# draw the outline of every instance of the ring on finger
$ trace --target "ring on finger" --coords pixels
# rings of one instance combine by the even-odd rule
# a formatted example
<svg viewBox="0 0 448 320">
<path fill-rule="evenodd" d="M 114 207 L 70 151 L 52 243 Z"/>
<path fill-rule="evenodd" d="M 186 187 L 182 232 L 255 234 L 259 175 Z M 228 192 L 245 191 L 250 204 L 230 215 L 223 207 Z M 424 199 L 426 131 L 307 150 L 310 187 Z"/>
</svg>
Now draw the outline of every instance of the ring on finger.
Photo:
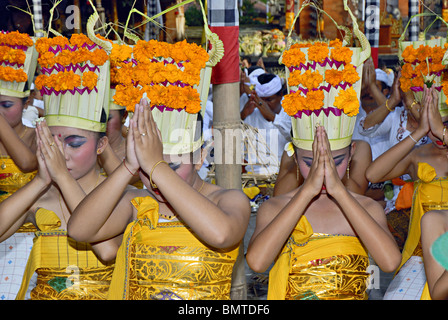
<svg viewBox="0 0 448 320">
<path fill-rule="evenodd" d="M 53 142 L 49 144 L 50 147 L 54 146 L 54 143 Z"/>
<path fill-rule="evenodd" d="M 142 133 L 141 136 L 146 136 L 146 133 Z"/>
</svg>

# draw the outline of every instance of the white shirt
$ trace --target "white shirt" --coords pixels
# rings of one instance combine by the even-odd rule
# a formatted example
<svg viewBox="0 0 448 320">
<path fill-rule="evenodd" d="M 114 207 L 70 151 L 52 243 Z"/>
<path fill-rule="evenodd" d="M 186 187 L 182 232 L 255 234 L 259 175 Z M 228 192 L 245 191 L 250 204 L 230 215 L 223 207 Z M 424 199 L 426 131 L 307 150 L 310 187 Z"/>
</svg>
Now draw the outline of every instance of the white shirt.
<svg viewBox="0 0 448 320">
<path fill-rule="evenodd" d="M 286 143 L 291 141 L 291 117 L 284 112 L 283 108 L 275 116 L 274 121 L 267 121 L 257 107 L 252 113 L 244 119 L 244 123 L 258 129 L 258 134 L 253 133 L 252 138 L 248 136 L 253 145 L 248 145 L 248 153 L 247 162 L 257 165 L 250 165 L 246 166 L 246 170 L 259 174 L 271 174 L 278 173 L 283 150 Z M 240 97 L 240 111 L 242 111 L 249 98 L 245 93 Z"/>
<path fill-rule="evenodd" d="M 399 142 L 403 140 L 412 133 L 406 129 L 407 123 L 407 116 L 408 114 L 405 107 L 401 106 L 402 107 L 397 107 L 391 112 L 387 116 L 381 123 L 364 130 L 363 125 L 366 115 L 364 110 L 364 116 L 359 117 L 359 125 L 354 128 L 358 128 L 359 137 L 365 137 L 370 144 L 371 142 L 372 152 L 372 158 L 373 160 Z M 394 195 L 393 199 L 387 201 L 385 212 L 387 213 L 395 209 L 395 202 L 401 187 L 399 186 L 394 186 Z M 419 140 L 416 146 L 424 145 L 432 141 L 426 136 Z M 411 179 L 410 175 L 406 174 L 400 177 L 400 178 L 406 181 Z M 377 144 L 371 141 L 375 141 L 378 139 L 383 139 L 382 142 Z M 364 109 L 360 108 L 360 113 Z M 374 148 L 375 150 L 375 158 L 374 155 Z"/>
</svg>

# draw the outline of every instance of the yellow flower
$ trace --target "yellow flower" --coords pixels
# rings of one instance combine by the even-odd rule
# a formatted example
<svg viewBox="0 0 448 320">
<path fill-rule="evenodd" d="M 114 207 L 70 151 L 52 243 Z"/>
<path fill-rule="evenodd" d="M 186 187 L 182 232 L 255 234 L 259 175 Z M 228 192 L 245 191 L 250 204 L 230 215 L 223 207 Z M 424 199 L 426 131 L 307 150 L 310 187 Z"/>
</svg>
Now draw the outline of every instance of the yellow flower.
<svg viewBox="0 0 448 320">
<path fill-rule="evenodd" d="M 346 115 L 350 116 L 354 116 L 358 114 L 359 112 L 359 101 L 357 97 L 356 91 L 351 87 L 349 89 L 345 90 L 340 90 L 339 94 L 335 99 L 334 106 L 343 111 Z"/>
</svg>

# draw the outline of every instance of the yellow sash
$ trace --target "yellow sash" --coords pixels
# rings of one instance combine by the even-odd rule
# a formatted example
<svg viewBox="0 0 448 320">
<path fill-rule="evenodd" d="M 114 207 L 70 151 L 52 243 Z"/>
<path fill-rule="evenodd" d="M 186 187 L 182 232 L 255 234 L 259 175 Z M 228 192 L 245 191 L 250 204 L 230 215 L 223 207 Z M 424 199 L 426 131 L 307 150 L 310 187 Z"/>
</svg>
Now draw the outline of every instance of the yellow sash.
<svg viewBox="0 0 448 320">
<path fill-rule="evenodd" d="M 20 289 L 16 299 L 23 300 L 34 272 L 38 272 L 38 286 L 33 290 L 35 296 L 40 297 L 44 296 L 49 299 L 105 299 L 113 269 L 113 264 L 105 265 L 97 258 L 89 244 L 77 242 L 67 236 L 66 230 L 58 229 L 62 223 L 54 212 L 41 208 L 36 211 L 36 221 L 40 231 L 36 232 L 33 247 L 28 260 Z M 48 282 L 41 282 L 40 277 L 46 278 Z M 66 286 L 71 280 L 72 286 Z"/>
<path fill-rule="evenodd" d="M 205 244 L 182 222 L 158 222 L 158 203 L 150 197 L 133 198 L 132 203 L 138 209 L 137 219 L 128 225 L 125 231 L 122 243 L 117 254 L 116 263 L 108 298 L 112 300 L 155 299 L 229 299 L 231 282 L 232 269 L 238 255 L 238 246 L 227 250 L 211 248 Z"/>
<path fill-rule="evenodd" d="M 302 299 L 328 299 L 336 290 L 340 292 L 334 294 L 334 298 L 348 297 L 365 299 L 365 292 L 367 276 L 368 256 L 367 252 L 357 237 L 352 236 L 315 234 L 306 217 L 302 216 L 291 235 L 270 272 L 269 279 L 268 300 L 283 300 L 296 294 L 287 291 L 294 291 Z M 327 281 L 323 286 L 319 284 L 319 290 L 310 290 L 308 285 L 306 292 L 302 292 L 301 284 L 290 283 L 291 278 L 303 272 L 313 275 L 304 277 L 311 281 L 321 279 L 330 276 L 334 281 Z M 340 264 L 336 268 L 333 264 L 339 260 L 352 254 L 356 262 L 349 265 Z M 341 290 L 335 288 L 342 286 L 342 279 L 351 278 L 352 287 L 347 286 Z M 346 276 L 343 269 L 347 269 Z M 343 290 L 347 294 L 340 294 Z M 361 293 L 351 293 L 356 291 Z"/>
</svg>

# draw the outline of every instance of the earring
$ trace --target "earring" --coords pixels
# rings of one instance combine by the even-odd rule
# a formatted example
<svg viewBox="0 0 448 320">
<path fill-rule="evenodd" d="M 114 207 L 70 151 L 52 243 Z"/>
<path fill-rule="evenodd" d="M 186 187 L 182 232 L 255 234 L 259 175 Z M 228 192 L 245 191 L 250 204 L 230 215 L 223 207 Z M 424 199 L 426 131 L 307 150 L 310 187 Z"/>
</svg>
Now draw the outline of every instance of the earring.
<svg viewBox="0 0 448 320">
<path fill-rule="evenodd" d="M 348 181 L 350 178 L 350 167 L 351 161 L 349 161 L 347 167 L 346 171 L 347 179 Z"/>
<path fill-rule="evenodd" d="M 96 152 L 98 154 L 100 154 L 101 151 L 99 147 Z"/>
</svg>

